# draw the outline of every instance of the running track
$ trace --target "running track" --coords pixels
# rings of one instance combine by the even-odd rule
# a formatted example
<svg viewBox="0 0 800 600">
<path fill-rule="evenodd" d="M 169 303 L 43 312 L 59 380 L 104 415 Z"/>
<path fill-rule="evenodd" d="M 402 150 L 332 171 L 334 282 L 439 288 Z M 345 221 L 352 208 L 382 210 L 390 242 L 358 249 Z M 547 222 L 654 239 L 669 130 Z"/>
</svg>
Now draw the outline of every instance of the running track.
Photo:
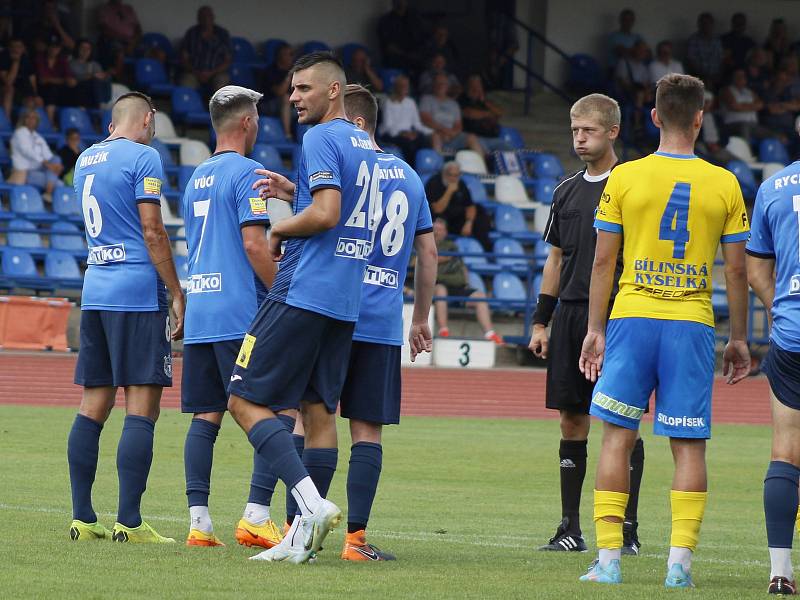
<svg viewBox="0 0 800 600">
<path fill-rule="evenodd" d="M 483 417 L 536 419 L 557 417 L 557 412 L 544 409 L 545 372 L 537 369 L 458 370 L 452 369 L 408 368 L 403 370 L 403 415 L 415 416 Z M 0 404 L 20 404 L 44 406 L 78 406 L 82 389 L 72 383 L 76 354 L 0 352 Z M 715 381 L 713 414 L 716 423 L 770 423 L 767 381 L 762 377 L 754 377 L 729 387 L 719 378 Z M 165 389 L 162 407 L 179 407 L 179 387 Z M 174 368 L 174 382 L 180 382 L 182 361 L 176 358 Z"/>
</svg>

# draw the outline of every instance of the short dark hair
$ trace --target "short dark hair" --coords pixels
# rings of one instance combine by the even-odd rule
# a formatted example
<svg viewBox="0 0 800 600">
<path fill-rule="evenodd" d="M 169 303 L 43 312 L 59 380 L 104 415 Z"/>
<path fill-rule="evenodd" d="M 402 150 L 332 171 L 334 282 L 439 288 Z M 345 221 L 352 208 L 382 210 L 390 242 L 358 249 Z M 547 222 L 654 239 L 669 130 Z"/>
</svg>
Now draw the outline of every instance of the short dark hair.
<svg viewBox="0 0 800 600">
<path fill-rule="evenodd" d="M 130 91 L 118 97 L 114 103 L 111 109 L 122 101 L 133 98 L 137 98 L 142 100 L 146 102 L 149 106 L 151 112 L 155 112 L 155 107 L 150 96 L 138 91 Z"/>
<path fill-rule="evenodd" d="M 74 127 L 70 127 L 66 129 L 65 133 L 65 137 L 68 137 L 74 134 L 80 134 L 80 132 L 78 128 Z"/>
<path fill-rule="evenodd" d="M 700 79 L 692 76 L 672 73 L 664 76 L 657 82 L 655 107 L 659 119 L 667 129 L 689 130 L 698 111 L 702 111 L 705 103 L 704 84 Z"/>
<path fill-rule="evenodd" d="M 343 71 L 344 69 L 341 60 L 332 51 L 319 51 L 306 54 L 298 58 L 295 62 L 290 71 L 291 74 L 308 69 L 319 64 L 329 63 L 337 67 Z"/>
<path fill-rule="evenodd" d="M 357 116 L 364 119 L 367 132 L 374 135 L 377 123 L 378 104 L 374 95 L 366 88 L 358 84 L 348 84 L 345 89 L 344 97 L 345 107 L 345 111 L 349 119 L 354 120 Z"/>
</svg>

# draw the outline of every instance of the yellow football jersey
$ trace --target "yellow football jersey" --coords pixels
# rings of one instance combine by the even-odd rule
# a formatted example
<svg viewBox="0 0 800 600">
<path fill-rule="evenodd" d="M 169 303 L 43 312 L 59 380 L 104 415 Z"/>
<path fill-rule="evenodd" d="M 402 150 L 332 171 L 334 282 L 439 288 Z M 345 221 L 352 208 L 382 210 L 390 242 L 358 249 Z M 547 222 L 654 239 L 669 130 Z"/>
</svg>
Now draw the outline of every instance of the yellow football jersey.
<svg viewBox="0 0 800 600">
<path fill-rule="evenodd" d="M 749 225 L 740 187 L 734 175 L 697 157 L 658 153 L 617 166 L 610 174 L 596 214 L 595 226 L 601 230 L 622 233 L 624 240 L 624 268 L 611 318 L 639 317 L 700 322 L 713 327 L 714 321 L 711 299 L 713 265 L 719 243 L 743 242 L 748 239 Z"/>
</svg>

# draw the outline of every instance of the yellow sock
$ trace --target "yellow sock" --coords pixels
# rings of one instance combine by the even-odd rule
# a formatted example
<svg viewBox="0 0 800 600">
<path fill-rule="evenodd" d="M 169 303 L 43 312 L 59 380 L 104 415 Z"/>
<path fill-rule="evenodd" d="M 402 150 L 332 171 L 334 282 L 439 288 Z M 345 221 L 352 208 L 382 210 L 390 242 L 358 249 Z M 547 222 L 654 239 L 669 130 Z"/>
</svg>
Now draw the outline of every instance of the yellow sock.
<svg viewBox="0 0 800 600">
<path fill-rule="evenodd" d="M 796 530 L 800 535 L 800 511 L 798 511 L 796 519 Z"/>
<path fill-rule="evenodd" d="M 671 547 L 682 547 L 690 549 L 694 552 L 699 540 L 699 534 L 707 499 L 707 492 L 694 492 L 670 490 L 672 517 L 672 530 L 670 543 Z"/>
<path fill-rule="evenodd" d="M 594 490 L 594 520 L 596 529 L 597 547 L 605 549 L 618 549 L 622 547 L 623 541 L 623 526 L 622 521 L 624 517 L 629 495 L 628 493 L 600 490 Z M 605 520 L 604 517 L 618 517 L 621 521 L 615 522 Z"/>
</svg>

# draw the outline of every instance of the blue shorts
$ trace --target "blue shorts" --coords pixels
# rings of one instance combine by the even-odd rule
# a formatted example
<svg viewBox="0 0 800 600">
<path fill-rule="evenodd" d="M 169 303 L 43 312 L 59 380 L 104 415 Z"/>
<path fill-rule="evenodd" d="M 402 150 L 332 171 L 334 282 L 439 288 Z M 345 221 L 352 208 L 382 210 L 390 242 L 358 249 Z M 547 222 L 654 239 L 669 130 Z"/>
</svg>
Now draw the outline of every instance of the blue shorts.
<svg viewBox="0 0 800 600">
<path fill-rule="evenodd" d="M 612 319 L 608 326 L 605 358 L 601 375 L 595 388 L 589 413 L 605 421 L 630 429 L 638 429 L 640 420 L 654 390 L 656 395 L 654 433 L 675 438 L 695 438 L 706 439 L 710 437 L 711 401 L 715 364 L 715 341 L 713 328 L 697 322 L 638 318 Z"/>
<path fill-rule="evenodd" d="M 152 385 L 172 387 L 172 364 L 169 316 L 166 310 L 147 312 L 128 312 L 93 310 L 82 310 L 81 314 L 80 335 L 80 349 L 73 383 L 87 387 L 109 386 L 122 387 L 132 385 Z"/>
<path fill-rule="evenodd" d="M 314 403 L 323 402 L 330 413 L 335 413 L 345 379 L 355 323 L 333 319 L 315 312 L 298 308 L 273 300 L 267 300 L 260 307 L 243 342 L 232 373 L 228 391 L 251 402 L 268 407 L 274 412 L 290 409 L 299 409 L 301 401 Z"/>
<path fill-rule="evenodd" d="M 399 423 L 401 399 L 401 346 L 365 342 L 353 341 L 347 375 L 341 396 L 341 416 L 350 419 L 355 419 L 383 425 Z"/>
<path fill-rule="evenodd" d="M 181 390 L 181 410 L 185 413 L 223 412 L 227 410 L 228 395 L 227 388 L 242 341 L 242 339 L 184 345 Z"/>
<path fill-rule="evenodd" d="M 784 350 L 770 340 L 769 350 L 765 360 L 762 365 L 762 370 L 766 375 L 773 393 L 778 400 L 786 406 L 800 411 L 800 353 Z"/>
</svg>

